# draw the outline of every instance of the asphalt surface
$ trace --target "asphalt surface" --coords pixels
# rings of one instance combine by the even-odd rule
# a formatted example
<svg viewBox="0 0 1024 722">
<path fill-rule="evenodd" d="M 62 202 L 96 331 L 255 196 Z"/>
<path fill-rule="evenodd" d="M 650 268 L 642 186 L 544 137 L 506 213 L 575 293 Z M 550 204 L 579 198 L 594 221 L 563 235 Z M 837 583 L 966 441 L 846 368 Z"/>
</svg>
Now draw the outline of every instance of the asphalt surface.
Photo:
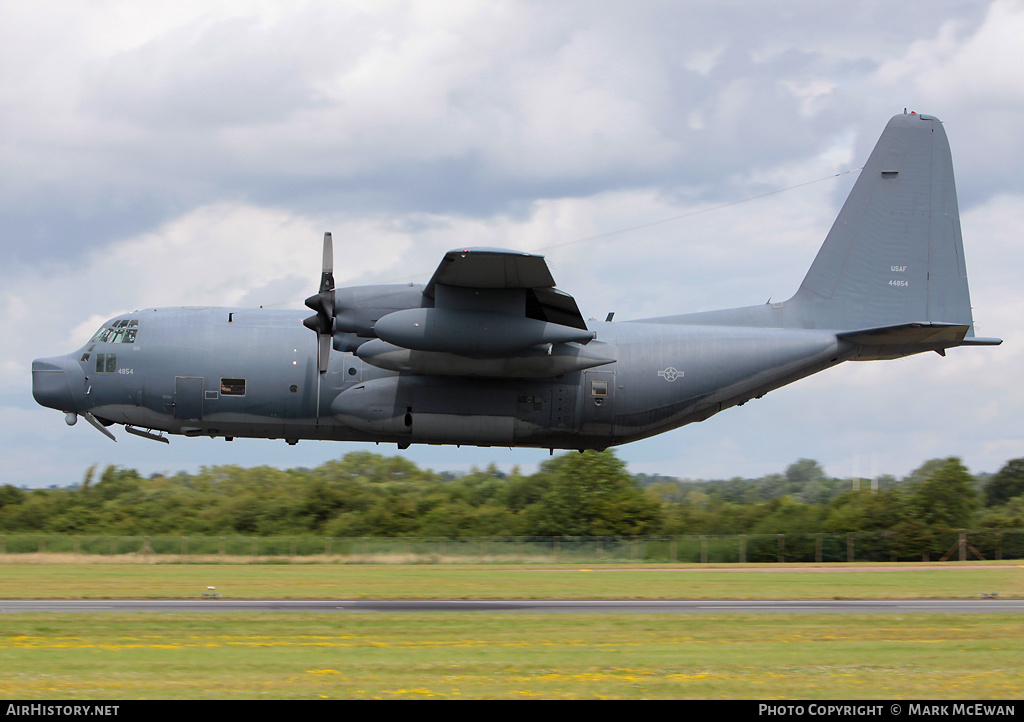
<svg viewBox="0 0 1024 722">
<path fill-rule="evenodd" d="M 140 600 L 124 599 L 98 600 L 0 600 L 0 613 L 46 612 L 59 614 L 117 612 L 159 613 L 178 612 L 198 613 L 281 612 L 353 613 L 462 612 L 507 613 L 775 613 L 801 614 L 820 613 L 863 614 L 868 613 L 895 614 L 946 613 L 1024 613 L 1024 599 L 1000 599 L 996 598 L 908 600 L 566 600 L 242 600 L 210 597 L 197 599 Z"/>
</svg>

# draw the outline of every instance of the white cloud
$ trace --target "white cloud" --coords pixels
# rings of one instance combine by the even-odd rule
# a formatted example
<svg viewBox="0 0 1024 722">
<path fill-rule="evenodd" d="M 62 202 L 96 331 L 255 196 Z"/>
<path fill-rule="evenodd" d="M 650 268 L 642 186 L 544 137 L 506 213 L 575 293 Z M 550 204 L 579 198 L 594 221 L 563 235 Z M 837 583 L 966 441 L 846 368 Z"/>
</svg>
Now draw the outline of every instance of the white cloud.
<svg viewBox="0 0 1024 722">
<path fill-rule="evenodd" d="M 1024 102 L 1024 77 L 1018 70 L 1020 62 L 1020 39 L 1024 33 L 1024 5 L 1018 0 L 996 0 L 989 5 L 984 21 L 976 31 L 964 37 L 964 22 L 951 20 L 944 23 L 937 37 L 919 40 L 911 44 L 906 53 L 883 64 L 878 71 L 879 80 L 886 84 L 909 80 L 917 86 L 920 93 L 947 107 L 959 104 L 988 106 L 994 103 L 1020 107 Z"/>
<path fill-rule="evenodd" d="M 214 3 L 9 2 L 0 7 L 0 61 L 8 71 L 0 88 L 0 219 L 5 263 L 0 268 L 0 330 L 6 341 L 0 384 L 5 403 L 27 405 L 30 359 L 71 350 L 113 314 L 143 306 L 187 304 L 300 305 L 317 287 L 322 232 L 334 232 L 338 284 L 427 280 L 444 250 L 463 245 L 501 246 L 548 253 L 558 286 L 575 295 L 587 316 L 641 317 L 757 303 L 792 294 L 826 232 L 852 176 L 685 218 L 661 221 L 830 175 L 860 164 L 889 116 L 907 106 L 947 120 L 961 192 L 966 251 L 979 334 L 1005 337 L 1005 346 L 889 363 L 848 365 L 691 428 L 624 448 L 621 455 L 648 470 L 683 476 L 757 474 L 780 470 L 800 456 L 817 456 L 828 466 L 877 455 L 883 472 L 914 468 L 927 454 L 960 453 L 989 470 L 1023 451 L 1019 443 L 1021 303 L 1016 245 L 1024 190 L 1018 170 L 1024 84 L 1015 59 L 1024 15 L 1021 3 L 998 0 L 986 6 L 943 1 L 835 3 L 489 2 L 239 2 Z M 11 465 L 45 457 L 57 440 L 82 439 L 66 463 L 92 464 L 94 448 L 130 464 L 154 452 L 144 439 L 114 445 L 89 429 L 67 430 L 57 414 L 35 409 L 2 422 L 29 434 L 0 454 Z M 237 448 L 196 441 L 158 452 L 168 468 L 237 457 Z M 307 445 L 290 457 L 253 441 L 244 457 L 264 461 L 344 453 L 351 446 Z M 455 468 L 471 455 L 432 448 L 421 452 L 437 468 Z M 480 464 L 500 454 L 482 449 Z"/>
</svg>

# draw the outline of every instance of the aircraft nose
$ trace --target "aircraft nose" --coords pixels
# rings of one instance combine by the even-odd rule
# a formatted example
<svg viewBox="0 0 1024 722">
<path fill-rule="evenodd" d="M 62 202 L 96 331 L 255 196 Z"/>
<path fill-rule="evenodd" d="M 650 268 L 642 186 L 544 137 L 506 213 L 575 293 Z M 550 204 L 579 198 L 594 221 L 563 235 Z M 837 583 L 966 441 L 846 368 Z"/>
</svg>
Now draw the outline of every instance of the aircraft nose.
<svg viewBox="0 0 1024 722">
<path fill-rule="evenodd" d="M 33 396 L 38 403 L 43 406 L 67 412 L 78 412 L 74 399 L 68 378 L 76 372 L 81 373 L 80 369 L 70 361 L 68 357 L 53 357 L 34 360 L 32 366 L 32 382 Z"/>
</svg>

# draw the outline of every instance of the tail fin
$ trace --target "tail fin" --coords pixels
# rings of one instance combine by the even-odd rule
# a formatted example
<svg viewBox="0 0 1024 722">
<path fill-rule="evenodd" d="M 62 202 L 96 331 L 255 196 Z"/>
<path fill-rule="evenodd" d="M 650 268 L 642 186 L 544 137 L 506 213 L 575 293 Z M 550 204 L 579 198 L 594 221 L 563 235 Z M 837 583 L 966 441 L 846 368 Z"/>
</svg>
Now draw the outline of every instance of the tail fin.
<svg viewBox="0 0 1024 722">
<path fill-rule="evenodd" d="M 890 119 L 796 294 L 786 302 L 650 319 L 660 323 L 834 330 L 840 339 L 856 348 L 856 358 L 888 358 L 963 345 L 999 345 L 1000 339 L 975 337 L 950 149 L 941 122 L 934 116 L 904 113 Z"/>
<path fill-rule="evenodd" d="M 942 124 L 933 115 L 905 114 L 891 118 L 797 293 L 788 303 L 807 326 L 845 331 L 873 329 L 914 324 L 965 327 L 966 337 L 973 337 L 973 323 L 950 149 Z"/>
</svg>

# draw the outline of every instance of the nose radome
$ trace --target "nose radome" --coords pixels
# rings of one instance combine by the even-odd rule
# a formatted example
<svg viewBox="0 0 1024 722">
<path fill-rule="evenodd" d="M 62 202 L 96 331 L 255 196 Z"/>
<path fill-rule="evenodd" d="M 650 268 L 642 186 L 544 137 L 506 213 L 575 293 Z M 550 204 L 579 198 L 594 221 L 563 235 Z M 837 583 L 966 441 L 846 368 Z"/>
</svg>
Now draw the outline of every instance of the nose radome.
<svg viewBox="0 0 1024 722">
<path fill-rule="evenodd" d="M 32 369 L 32 382 L 33 396 L 38 403 L 43 406 L 67 412 L 76 412 L 77 410 L 71 390 L 66 369 L 67 365 L 66 356 L 33 360 Z"/>
</svg>

